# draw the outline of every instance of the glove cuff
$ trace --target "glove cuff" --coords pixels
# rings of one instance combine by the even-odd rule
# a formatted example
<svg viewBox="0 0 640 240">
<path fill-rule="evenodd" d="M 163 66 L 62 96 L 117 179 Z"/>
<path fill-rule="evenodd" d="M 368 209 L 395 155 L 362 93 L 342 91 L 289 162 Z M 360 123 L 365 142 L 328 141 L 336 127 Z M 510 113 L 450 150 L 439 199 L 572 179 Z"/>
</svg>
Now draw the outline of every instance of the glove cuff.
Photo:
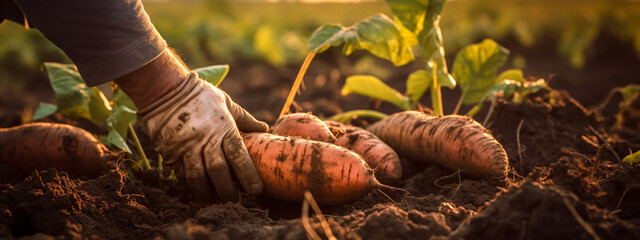
<svg viewBox="0 0 640 240">
<path fill-rule="evenodd" d="M 189 76 L 182 80 L 180 84 L 159 99 L 155 101 L 151 104 L 144 108 L 139 110 L 136 114 L 141 118 L 142 118 L 157 108 L 159 108 L 166 103 L 174 99 L 180 99 L 187 95 L 196 87 L 198 80 L 196 73 L 192 72 Z"/>
</svg>

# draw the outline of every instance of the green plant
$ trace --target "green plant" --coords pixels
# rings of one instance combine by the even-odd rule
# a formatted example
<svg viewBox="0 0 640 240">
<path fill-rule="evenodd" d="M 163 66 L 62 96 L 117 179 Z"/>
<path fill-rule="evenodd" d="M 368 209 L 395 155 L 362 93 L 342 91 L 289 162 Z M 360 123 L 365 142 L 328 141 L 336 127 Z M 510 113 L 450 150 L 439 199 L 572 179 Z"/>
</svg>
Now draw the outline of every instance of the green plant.
<svg viewBox="0 0 640 240">
<path fill-rule="evenodd" d="M 406 86 L 407 91 L 403 94 L 395 90 L 376 77 L 367 75 L 357 75 L 348 77 L 342 91 L 343 95 L 354 93 L 363 95 L 391 103 L 404 110 L 418 109 L 420 100 L 426 91 L 430 89 L 434 114 L 443 116 L 440 86 L 453 88 L 459 83 L 462 95 L 453 114 L 457 114 L 461 104 L 475 104 L 481 102 L 489 91 L 504 79 L 496 77 L 497 69 L 506 62 L 509 51 L 492 40 L 487 39 L 480 43 L 467 46 L 458 53 L 454 62 L 452 76 L 448 71 L 446 64 L 442 35 L 439 25 L 440 15 L 445 1 L 391 0 L 386 0 L 394 15 L 394 24 L 389 20 L 378 23 L 374 31 L 361 26 L 372 23 L 371 19 L 389 19 L 381 14 L 358 23 L 348 28 L 325 25 L 316 30 L 308 42 L 313 52 L 318 53 L 331 46 L 343 45 L 343 52 L 348 55 L 354 49 L 364 49 L 379 57 L 389 60 L 396 65 L 406 64 L 413 56 L 411 47 L 415 47 L 417 54 L 425 67 L 410 74 L 407 79 Z M 361 37 L 373 33 L 383 36 L 376 39 L 376 45 L 368 42 L 371 37 Z M 508 70 L 503 77 L 510 77 L 514 70 Z M 390 48 L 391 43 L 395 43 L 394 48 Z M 333 118 L 346 118 L 344 115 Z"/>
<path fill-rule="evenodd" d="M 442 109 L 440 90 L 440 86 L 455 87 L 455 82 L 448 72 L 442 42 L 442 36 L 439 25 L 439 15 L 445 1 L 387 0 L 388 4 L 395 15 L 393 20 L 382 14 L 376 15 L 355 24 L 347 28 L 337 25 L 326 25 L 322 26 L 314 32 L 309 41 L 310 49 L 317 54 L 332 46 L 343 45 L 343 53 L 348 55 L 354 50 L 366 50 L 377 56 L 388 60 L 398 67 L 414 60 L 412 47 L 417 45 L 419 58 L 424 62 L 425 69 L 419 70 L 411 74 L 407 81 L 407 93 L 403 95 L 389 87 L 376 77 L 359 75 L 349 77 L 342 91 L 343 94 L 356 93 L 389 102 L 405 110 L 416 108 L 418 101 L 425 91 L 431 88 L 433 107 L 435 113 L 441 115 Z"/>
<path fill-rule="evenodd" d="M 624 158 L 623 161 L 624 162 L 631 164 L 635 164 L 639 162 L 640 162 L 640 151 L 637 151 L 634 153 L 630 151 L 631 153 Z"/>
<path fill-rule="evenodd" d="M 620 102 L 618 111 L 615 115 L 616 122 L 614 126 L 615 129 L 622 129 L 624 122 L 624 114 L 631 106 L 634 100 L 636 100 L 640 95 L 640 85 L 635 84 L 631 84 L 624 87 L 618 87 L 613 89 L 609 94 L 605 100 L 600 106 L 598 110 L 598 114 L 607 106 L 611 99 L 616 93 L 621 93 L 623 100 Z"/>
<path fill-rule="evenodd" d="M 136 145 L 137 151 L 140 155 L 140 163 L 144 169 L 149 169 L 150 165 L 139 142 L 132 125 L 137 119 L 136 113 L 137 109 L 131 99 L 121 90 L 113 85 L 113 96 L 110 102 L 97 87 L 87 87 L 74 65 L 46 62 L 44 66 L 55 94 L 57 104 L 41 103 L 33 116 L 33 120 L 41 119 L 57 112 L 71 119 L 77 119 L 82 118 L 87 119 L 99 126 L 106 126 L 109 133 L 105 136 L 98 136 L 99 141 L 108 146 L 131 153 L 130 149 L 125 140 L 129 132 Z M 215 65 L 192 70 L 202 78 L 215 85 L 220 84 L 228 72 L 229 65 Z"/>
</svg>

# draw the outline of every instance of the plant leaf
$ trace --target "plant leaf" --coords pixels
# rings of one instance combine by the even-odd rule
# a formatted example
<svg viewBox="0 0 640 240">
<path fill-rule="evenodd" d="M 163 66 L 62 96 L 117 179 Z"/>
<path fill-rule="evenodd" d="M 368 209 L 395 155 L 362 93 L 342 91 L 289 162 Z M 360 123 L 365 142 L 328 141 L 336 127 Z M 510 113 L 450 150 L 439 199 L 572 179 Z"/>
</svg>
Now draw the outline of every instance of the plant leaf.
<svg viewBox="0 0 640 240">
<path fill-rule="evenodd" d="M 57 107 L 56 105 L 43 102 L 40 102 L 38 109 L 35 112 L 32 120 L 38 120 L 46 117 L 56 112 L 57 111 Z"/>
<path fill-rule="evenodd" d="M 113 96 L 113 107 L 112 114 L 106 120 L 109 131 L 116 131 L 122 139 L 127 139 L 128 128 L 129 124 L 133 124 L 137 119 L 136 113 L 137 109 L 131 99 L 120 89 L 115 89 Z"/>
<path fill-rule="evenodd" d="M 124 150 L 129 153 L 131 153 L 131 151 L 124 139 L 115 129 L 110 129 L 108 134 L 106 138 L 106 141 L 110 144 L 118 148 L 119 149 Z"/>
<path fill-rule="evenodd" d="M 630 164 L 634 164 L 640 162 L 640 151 L 636 151 L 635 153 L 632 153 L 623 158 L 623 162 L 629 163 Z"/>
<path fill-rule="evenodd" d="M 193 71 L 197 73 L 200 78 L 212 84 L 213 85 L 218 86 L 224 79 L 228 73 L 229 69 L 229 65 L 213 65 L 209 66 L 195 69 Z"/>
<path fill-rule="evenodd" d="M 439 16 L 443 8 L 445 0 L 385 0 L 394 14 L 394 18 L 403 26 L 399 29 L 405 28 L 417 37 L 417 42 L 422 49 L 421 54 L 422 59 L 427 63 L 424 67 L 431 73 L 436 66 L 437 72 L 438 85 L 453 88 L 457 85 L 454 79 L 449 73 L 446 62 L 441 31 L 439 25 Z M 408 34 L 402 32 L 405 36 Z"/>
<path fill-rule="evenodd" d="M 427 8 L 429 4 L 430 0 L 386 0 L 386 2 L 389 6 L 394 14 L 402 25 L 412 32 L 417 35 L 422 29 L 426 14 L 427 14 Z"/>
<path fill-rule="evenodd" d="M 509 51 L 490 39 L 485 39 L 482 43 L 470 45 L 462 49 L 457 55 L 454 61 L 453 68 L 453 76 L 458 82 L 462 90 L 464 104 L 471 104 L 479 102 L 496 83 L 496 75 L 497 69 L 505 63 L 508 57 Z"/>
<path fill-rule="evenodd" d="M 85 118 L 90 120 L 97 124 L 101 124 L 110 114 L 111 109 L 104 95 L 95 87 L 89 87 L 85 84 L 80 75 L 73 64 L 64 64 L 47 62 L 44 65 L 49 77 L 53 89 L 56 95 L 56 104 L 59 112 L 65 116 L 74 119 L 81 118 Z"/>
<path fill-rule="evenodd" d="M 514 80 L 506 79 L 500 82 L 492 87 L 485 95 L 481 101 L 481 102 L 488 101 L 495 97 L 499 97 L 504 98 L 506 99 L 510 97 L 520 88 L 522 84 L 519 82 Z"/>
<path fill-rule="evenodd" d="M 383 14 L 378 14 L 361 21 L 349 27 L 344 27 L 340 25 L 323 25 L 314 32 L 308 42 L 310 50 L 316 53 L 320 53 L 332 46 L 336 46 L 343 45 L 343 54 L 349 55 L 356 50 L 366 50 L 376 56 L 390 61 L 396 66 L 404 65 L 414 59 L 410 44 L 403 38 L 402 34 L 393 21 Z"/>
<path fill-rule="evenodd" d="M 337 121 L 342 123 L 349 124 L 351 120 L 364 117 L 373 118 L 381 120 L 387 117 L 388 117 L 388 115 L 384 113 L 373 110 L 361 109 L 357 110 L 351 110 L 346 112 L 340 113 L 337 114 L 327 118 L 329 120 Z"/>
<path fill-rule="evenodd" d="M 501 82 L 504 80 L 513 80 L 518 82 L 522 82 L 524 78 L 523 75 L 522 71 L 519 69 L 509 69 L 504 71 L 497 77 L 496 82 Z"/>
<path fill-rule="evenodd" d="M 620 91 L 622 94 L 623 98 L 622 105 L 621 109 L 626 109 L 630 107 L 631 103 L 640 95 L 640 85 L 632 84 L 631 84 L 622 88 Z"/>
<path fill-rule="evenodd" d="M 416 104 L 423 95 L 429 88 L 432 84 L 433 79 L 432 74 L 424 70 L 417 70 L 409 75 L 406 85 L 407 87 L 407 94 L 411 99 L 412 105 Z"/>
<path fill-rule="evenodd" d="M 395 90 L 384 83 L 379 79 L 373 76 L 363 75 L 355 75 L 347 78 L 345 84 L 342 89 L 341 94 L 346 95 L 351 93 L 355 93 L 377 99 L 391 103 L 403 109 L 408 110 L 410 109 L 408 97 L 404 96 Z"/>
</svg>

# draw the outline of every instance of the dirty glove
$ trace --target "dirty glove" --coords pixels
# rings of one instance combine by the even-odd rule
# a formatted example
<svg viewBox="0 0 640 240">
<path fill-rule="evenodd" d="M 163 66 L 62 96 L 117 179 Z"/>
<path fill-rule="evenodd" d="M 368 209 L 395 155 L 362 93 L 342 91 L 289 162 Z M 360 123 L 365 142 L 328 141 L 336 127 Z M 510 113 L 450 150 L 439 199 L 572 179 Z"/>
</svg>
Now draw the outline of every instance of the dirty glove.
<svg viewBox="0 0 640 240">
<path fill-rule="evenodd" d="M 157 151 L 163 155 L 164 160 L 163 164 L 174 169 L 176 176 L 185 180 L 188 187 L 197 194 L 199 199 L 210 202 L 214 196 L 214 189 L 220 199 L 224 201 L 239 201 L 239 193 L 231 174 L 232 168 L 242 188 L 249 194 L 258 194 L 262 191 L 263 185 L 257 170 L 252 162 L 239 132 L 265 132 L 269 126 L 265 123 L 257 120 L 245 110 L 231 100 L 226 93 L 214 86 L 198 78 L 197 74 L 193 73 L 174 90 L 144 109 L 140 111 L 143 126 L 151 138 Z"/>
</svg>

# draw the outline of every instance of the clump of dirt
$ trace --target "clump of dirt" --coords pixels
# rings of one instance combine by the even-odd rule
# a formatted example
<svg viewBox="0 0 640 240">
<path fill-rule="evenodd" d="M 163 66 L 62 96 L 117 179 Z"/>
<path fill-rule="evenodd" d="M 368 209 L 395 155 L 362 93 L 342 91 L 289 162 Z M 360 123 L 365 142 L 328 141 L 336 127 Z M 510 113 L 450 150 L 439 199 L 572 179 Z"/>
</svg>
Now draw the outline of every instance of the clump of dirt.
<svg viewBox="0 0 640 240">
<path fill-rule="evenodd" d="M 478 239 L 590 239 L 596 235 L 605 239 L 640 239 L 640 227 L 629 222 L 619 219 L 615 214 L 580 200 L 577 196 L 553 185 L 548 185 L 526 180 L 522 185 L 510 188 L 507 192 L 501 194 L 490 204 L 467 222 L 462 225 L 452 234 L 451 238 Z"/>
<path fill-rule="evenodd" d="M 59 172 L 53 169 L 47 171 L 34 172 L 22 182 L 14 186 L 8 185 L 2 185 L 0 197 L 6 206 L 4 221 L 6 226 L 10 228 L 13 236 L 18 237 L 37 233 L 41 233 L 68 238 L 90 238 L 137 239 L 150 237 L 154 232 L 151 226 L 162 224 L 156 214 L 147 208 L 148 202 L 141 194 L 122 194 L 126 176 L 120 171 L 114 170 L 98 178 L 86 181 L 72 179 L 64 172 Z"/>
<path fill-rule="evenodd" d="M 488 129 L 492 131 L 497 140 L 504 146 L 509 158 L 509 164 L 522 176 L 529 174 L 535 167 L 546 166 L 570 152 L 591 156 L 595 155 L 600 143 L 598 137 L 590 129 L 598 126 L 594 115 L 579 104 L 564 91 L 548 90 L 543 90 L 527 98 L 524 103 L 518 103 L 499 101 L 495 107 L 495 112 L 491 118 Z M 604 157 L 610 159 L 608 152 Z"/>
</svg>

